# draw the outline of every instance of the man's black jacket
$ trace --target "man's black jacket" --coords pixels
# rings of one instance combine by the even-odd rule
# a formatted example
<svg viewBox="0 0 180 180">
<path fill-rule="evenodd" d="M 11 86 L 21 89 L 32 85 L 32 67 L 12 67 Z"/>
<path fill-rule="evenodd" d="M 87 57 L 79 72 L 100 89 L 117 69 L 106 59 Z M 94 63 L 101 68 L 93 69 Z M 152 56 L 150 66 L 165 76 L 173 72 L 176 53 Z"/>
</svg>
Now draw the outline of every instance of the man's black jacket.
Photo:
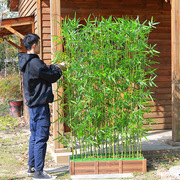
<svg viewBox="0 0 180 180">
<path fill-rule="evenodd" d="M 62 71 L 56 66 L 51 64 L 48 68 L 46 65 L 43 61 L 39 59 L 39 56 L 35 54 L 20 53 L 18 54 L 19 62 L 19 68 L 22 72 L 23 76 L 23 80 L 24 92 L 25 97 L 27 106 L 30 107 L 36 106 L 43 105 L 53 102 L 54 98 L 52 91 L 52 83 L 56 82 L 61 76 L 62 75 Z"/>
</svg>

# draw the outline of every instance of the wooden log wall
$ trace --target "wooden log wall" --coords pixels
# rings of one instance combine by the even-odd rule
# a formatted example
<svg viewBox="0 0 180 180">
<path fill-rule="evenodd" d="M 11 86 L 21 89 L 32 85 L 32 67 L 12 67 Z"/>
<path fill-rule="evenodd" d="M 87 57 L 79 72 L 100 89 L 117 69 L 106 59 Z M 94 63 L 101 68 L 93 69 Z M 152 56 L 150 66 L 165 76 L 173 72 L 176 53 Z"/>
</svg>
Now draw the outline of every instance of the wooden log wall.
<svg viewBox="0 0 180 180">
<path fill-rule="evenodd" d="M 51 58 L 51 38 L 50 21 L 50 0 L 43 0 L 42 3 L 42 34 L 43 48 L 42 53 L 43 51 L 43 57 L 42 57 L 44 62 L 47 62 L 45 63 L 50 64 Z"/>
<path fill-rule="evenodd" d="M 41 37 L 42 43 L 42 59 L 45 63 L 50 64 L 51 58 L 51 44 L 50 25 L 50 1 L 48 0 L 40 0 L 42 1 L 36 0 L 20 0 L 19 5 L 19 16 L 24 17 L 22 16 L 27 16 L 34 15 L 35 22 L 34 20 L 35 33 L 39 35 Z M 38 3 L 39 1 L 39 5 Z"/>
<path fill-rule="evenodd" d="M 61 6 L 62 18 L 68 15 L 70 18 L 74 18 L 75 11 L 77 17 L 82 19 L 87 18 L 89 14 L 93 14 L 97 16 L 101 15 L 107 18 L 111 15 L 115 17 L 126 17 L 126 16 L 134 18 L 138 16 L 142 22 L 147 19 L 151 19 L 152 15 L 156 22 L 160 22 L 156 29 L 150 34 L 149 43 L 153 45 L 153 44 L 157 44 L 156 51 L 157 49 L 160 53 L 159 57 L 154 58 L 155 61 L 160 62 L 152 67 L 157 68 L 156 74 L 158 75 L 155 81 L 158 87 L 152 90 L 155 94 L 153 96 L 156 100 L 153 102 L 151 102 L 152 106 L 152 113 L 146 114 L 145 115 L 146 118 L 150 117 L 156 120 L 157 124 L 152 124 L 152 129 L 168 129 L 172 128 L 172 109 L 171 111 L 172 104 L 171 100 L 172 96 L 171 91 L 171 5 L 163 0 L 120 0 L 122 1 L 116 0 L 61 0 Z"/>
<path fill-rule="evenodd" d="M 82 19 L 87 18 L 89 14 L 93 14 L 97 16 L 101 15 L 107 18 L 111 15 L 115 17 L 126 17 L 126 16 L 134 18 L 138 16 L 142 22 L 147 19 L 149 19 L 153 16 L 155 21 L 160 23 L 154 31 L 150 34 L 149 43 L 152 44 L 157 44 L 156 50 L 160 51 L 160 56 L 154 59 L 160 63 L 152 66 L 157 69 L 156 73 L 158 76 L 155 81 L 158 87 L 158 88 L 153 89 L 155 101 L 150 103 L 155 106 L 151 108 L 153 112 L 145 115 L 145 117 L 150 117 L 155 119 L 157 123 L 152 125 L 152 129 L 168 129 L 172 128 L 172 111 L 171 109 L 172 105 L 171 100 L 172 96 L 171 91 L 171 6 L 163 0 L 120 0 L 122 1 L 116 0 L 61 0 L 61 14 L 63 19 L 66 16 L 73 18 L 76 11 L 76 15 Z M 50 21 L 50 0 L 41 0 L 41 28 L 42 50 L 42 58 L 45 63 L 49 64 L 51 60 L 51 44 Z M 25 16 L 34 15 L 35 19 L 35 33 L 39 34 L 38 33 L 38 16 L 36 0 L 20 0 L 19 8 L 19 12 L 20 16 Z"/>
<path fill-rule="evenodd" d="M 40 36 L 41 40 L 41 50 L 40 57 L 45 63 L 49 64 L 51 59 L 51 50 L 50 29 L 50 4 L 49 0 L 43 0 L 45 1 L 39 0 L 19 0 L 19 16 L 22 17 L 34 15 L 34 33 L 38 34 Z M 28 109 L 26 105 L 24 105 L 24 116 L 27 122 L 29 121 L 29 114 Z"/>
<path fill-rule="evenodd" d="M 37 30 L 37 5 L 36 0 L 19 0 L 19 7 L 18 12 L 19 10 L 19 16 L 22 17 L 34 15 L 34 32 L 37 33 L 38 33 Z M 29 113 L 28 108 L 25 104 L 25 100 L 23 96 L 24 103 L 23 101 L 23 114 L 25 119 L 28 124 L 29 122 Z"/>
</svg>

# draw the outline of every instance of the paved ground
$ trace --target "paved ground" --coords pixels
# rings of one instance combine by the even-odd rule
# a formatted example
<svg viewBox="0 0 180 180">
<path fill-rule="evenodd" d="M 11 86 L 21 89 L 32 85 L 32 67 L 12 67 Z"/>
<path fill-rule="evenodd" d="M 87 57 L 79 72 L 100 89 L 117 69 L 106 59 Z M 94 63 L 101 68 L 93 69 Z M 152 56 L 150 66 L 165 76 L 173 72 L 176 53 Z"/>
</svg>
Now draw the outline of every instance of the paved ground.
<svg viewBox="0 0 180 180">
<path fill-rule="evenodd" d="M 175 178 L 178 180 L 179 178 L 180 180 L 180 166 L 173 166 L 175 167 L 171 167 L 169 170 L 169 173 Z"/>
<path fill-rule="evenodd" d="M 147 135 L 148 142 L 144 137 L 142 140 L 142 151 L 150 151 L 159 150 L 176 149 L 180 149 L 180 143 L 179 146 L 172 146 L 166 143 L 169 141 L 170 143 L 172 140 L 172 131 L 170 130 L 159 130 L 157 131 L 153 131 L 149 133 L 151 134 Z"/>
<path fill-rule="evenodd" d="M 147 136 L 148 142 L 144 137 L 142 140 L 142 153 L 145 157 L 145 158 L 150 156 L 150 157 L 154 155 L 157 156 L 157 155 L 161 156 L 164 153 L 168 154 L 168 152 L 171 153 L 173 152 L 173 154 L 180 154 L 180 143 L 173 143 L 172 138 L 172 130 L 159 130 L 157 131 L 153 131 L 148 135 Z"/>
</svg>

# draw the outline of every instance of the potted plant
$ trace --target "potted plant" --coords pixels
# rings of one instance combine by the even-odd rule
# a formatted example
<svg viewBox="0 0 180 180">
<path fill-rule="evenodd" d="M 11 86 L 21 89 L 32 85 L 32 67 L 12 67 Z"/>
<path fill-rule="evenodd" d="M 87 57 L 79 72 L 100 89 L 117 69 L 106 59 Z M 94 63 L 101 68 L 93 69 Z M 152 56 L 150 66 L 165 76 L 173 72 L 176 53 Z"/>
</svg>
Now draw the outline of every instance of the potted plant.
<svg viewBox="0 0 180 180">
<path fill-rule="evenodd" d="M 56 37 L 55 40 L 61 39 L 60 43 L 64 43 L 64 52 L 58 52 L 57 57 L 53 63 L 58 63 L 65 61 L 67 70 L 63 73 L 65 81 L 61 80 L 59 85 L 65 87 L 64 96 L 59 99 L 61 103 L 60 108 L 64 108 L 64 112 L 67 116 L 60 114 L 58 121 L 64 122 L 69 126 L 71 130 L 70 134 L 59 134 L 58 140 L 63 144 L 72 149 L 72 156 L 70 156 L 70 174 L 93 174 L 135 172 L 146 172 L 146 162 L 141 153 L 141 139 L 145 137 L 148 129 L 143 125 L 153 123 L 152 119 L 145 119 L 144 114 L 151 111 L 148 107 L 151 96 L 150 88 L 156 86 L 153 81 L 156 76 L 151 66 L 154 62 L 150 59 L 158 53 L 154 48 L 155 46 L 148 45 L 148 36 L 154 27 L 153 18 L 148 22 L 140 23 L 139 19 L 134 20 L 126 18 L 114 18 L 104 19 L 102 16 L 100 20 L 96 18 L 92 21 L 90 17 L 85 21 L 86 25 L 80 24 L 80 20 L 75 18 L 71 20 L 67 18 L 62 22 L 62 37 Z M 65 97 L 67 98 L 67 102 L 61 101 Z"/>
<path fill-rule="evenodd" d="M 21 93 L 20 84 L 19 74 L 17 72 L 13 72 L 13 73 L 8 75 L 5 77 L 1 77 L 0 86 L 0 98 L 4 100 L 6 102 L 8 102 L 10 109 L 10 115 L 14 117 L 19 117 L 21 116 L 22 106 L 23 100 L 22 102 L 22 97 Z"/>
</svg>

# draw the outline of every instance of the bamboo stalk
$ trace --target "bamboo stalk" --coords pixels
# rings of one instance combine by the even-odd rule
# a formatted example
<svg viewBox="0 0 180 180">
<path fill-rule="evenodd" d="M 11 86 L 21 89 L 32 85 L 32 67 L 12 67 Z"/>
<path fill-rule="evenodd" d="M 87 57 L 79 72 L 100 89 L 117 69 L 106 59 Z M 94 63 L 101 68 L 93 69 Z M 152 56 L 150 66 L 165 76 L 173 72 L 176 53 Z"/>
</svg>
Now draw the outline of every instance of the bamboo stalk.
<svg viewBox="0 0 180 180">
<path fill-rule="evenodd" d="M 79 26 L 79 20 L 73 19 L 65 19 L 62 25 L 62 33 L 64 37 L 64 52 L 60 58 L 69 63 L 69 67 L 64 74 L 65 78 L 68 79 L 67 89 L 65 93 L 68 95 L 68 117 L 62 117 L 62 121 L 69 123 L 71 130 L 71 136 L 70 140 L 72 149 L 73 159 L 77 154 L 77 141 L 79 141 L 80 151 L 81 158 L 89 156 L 99 156 L 111 157 L 111 153 L 114 159 L 120 152 L 122 158 L 127 156 L 129 147 L 129 157 L 134 156 L 135 152 L 135 146 L 137 146 L 137 157 L 141 152 L 141 140 L 144 135 L 145 130 L 142 129 L 142 125 L 145 102 L 146 97 L 151 94 L 144 91 L 145 87 L 151 87 L 150 83 L 144 81 L 147 75 L 151 73 L 150 68 L 145 68 L 151 65 L 148 56 L 151 49 L 151 54 L 156 54 L 153 50 L 153 48 L 149 48 L 146 35 L 149 33 L 153 25 L 140 24 L 139 19 L 135 20 L 115 18 L 113 22 L 112 17 L 108 19 L 96 19 L 91 22 L 90 17 L 86 20 L 87 26 Z M 109 145 L 109 155 L 106 153 Z M 88 142 L 88 147 L 83 144 Z M 136 111 L 137 104 L 139 104 Z"/>
</svg>

